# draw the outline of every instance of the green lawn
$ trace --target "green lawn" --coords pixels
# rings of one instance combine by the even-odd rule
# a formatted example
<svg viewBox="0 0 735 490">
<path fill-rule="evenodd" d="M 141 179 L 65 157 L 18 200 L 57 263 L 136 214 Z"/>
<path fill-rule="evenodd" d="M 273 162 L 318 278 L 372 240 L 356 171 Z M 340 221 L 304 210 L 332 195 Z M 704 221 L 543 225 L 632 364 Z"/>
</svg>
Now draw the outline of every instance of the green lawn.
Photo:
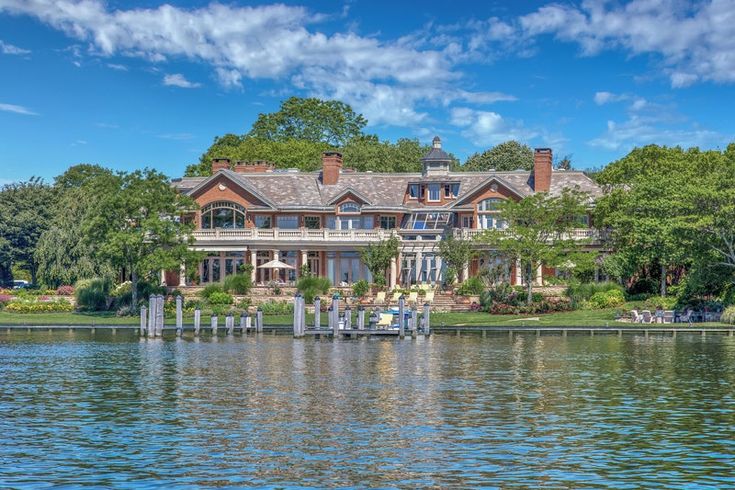
<svg viewBox="0 0 735 490">
<path fill-rule="evenodd" d="M 506 327 L 513 326 L 523 327 L 534 326 L 597 327 L 628 327 L 635 326 L 627 322 L 614 322 L 615 310 L 583 310 L 543 315 L 490 315 L 482 312 L 464 313 L 432 313 L 431 322 L 434 327 L 447 326 L 469 327 L 490 326 Z M 0 311 L 0 325 L 92 325 L 139 325 L 139 320 L 135 317 L 117 317 L 112 313 L 54 313 L 20 314 Z M 264 317 L 266 326 L 291 325 L 292 315 L 272 315 Z M 167 326 L 176 323 L 172 316 L 166 319 Z M 206 317 L 202 317 L 202 326 L 208 326 L 210 320 Z M 185 317 L 184 322 L 189 325 L 193 323 L 193 317 Z M 725 326 L 720 323 L 697 324 L 699 325 L 712 326 Z M 322 324 L 326 326 L 327 314 L 321 314 Z M 307 324 L 313 324 L 313 315 L 307 315 Z M 220 327 L 224 326 L 224 320 L 220 318 Z M 239 326 L 239 318 L 236 322 Z"/>
</svg>

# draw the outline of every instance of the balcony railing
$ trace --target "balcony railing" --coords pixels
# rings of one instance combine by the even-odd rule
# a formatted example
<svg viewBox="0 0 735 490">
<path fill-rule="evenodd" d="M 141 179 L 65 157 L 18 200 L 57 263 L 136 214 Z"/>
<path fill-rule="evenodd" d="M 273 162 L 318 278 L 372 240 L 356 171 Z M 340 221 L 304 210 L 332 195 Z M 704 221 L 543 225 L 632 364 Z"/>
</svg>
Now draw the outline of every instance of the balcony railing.
<svg viewBox="0 0 735 490">
<path fill-rule="evenodd" d="M 367 242 L 375 242 L 387 239 L 393 235 L 395 231 L 380 229 L 362 229 L 345 230 L 323 229 L 286 229 L 274 228 L 268 229 L 247 228 L 243 229 L 225 229 L 199 230 L 192 233 L 196 241 L 240 241 L 244 240 L 263 241 L 276 241 L 280 240 L 291 241 Z"/>
</svg>

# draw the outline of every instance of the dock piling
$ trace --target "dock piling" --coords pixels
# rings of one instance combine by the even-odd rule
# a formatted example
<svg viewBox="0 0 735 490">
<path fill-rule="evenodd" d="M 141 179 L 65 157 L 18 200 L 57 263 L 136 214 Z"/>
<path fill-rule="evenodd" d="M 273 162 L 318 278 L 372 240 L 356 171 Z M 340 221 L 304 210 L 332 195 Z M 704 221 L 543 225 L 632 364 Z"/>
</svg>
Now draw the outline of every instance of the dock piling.
<svg viewBox="0 0 735 490">
<path fill-rule="evenodd" d="M 365 310 L 364 306 L 360 305 L 358 308 L 357 319 L 358 326 L 358 330 L 364 330 L 365 326 Z"/>
<path fill-rule="evenodd" d="M 217 335 L 218 323 L 218 319 L 217 315 L 213 314 L 211 317 L 210 321 L 211 331 L 212 335 L 215 336 Z"/>
<path fill-rule="evenodd" d="M 334 339 L 339 338 L 340 334 L 339 329 L 339 297 L 336 293 L 332 298 L 332 310 L 331 314 L 332 318 L 332 329 Z"/>
<path fill-rule="evenodd" d="M 146 306 L 142 306 L 140 310 L 140 333 L 141 337 L 145 336 L 147 327 L 147 308 Z"/>
<path fill-rule="evenodd" d="M 401 339 L 405 338 L 405 298 L 402 294 L 399 299 L 399 317 L 398 321 L 399 329 L 399 336 Z"/>
<path fill-rule="evenodd" d="M 418 317 L 417 308 L 415 304 L 411 307 L 411 334 L 413 338 L 417 337 L 418 323 Z"/>
<path fill-rule="evenodd" d="M 242 312 L 241 311 L 239 324 L 240 328 L 240 332 L 241 334 L 245 334 L 246 330 L 246 322 L 245 317 L 246 319 L 247 314 L 246 312 Z"/>
<path fill-rule="evenodd" d="M 158 295 L 157 298 L 156 333 L 156 337 L 161 337 L 163 332 L 164 320 L 164 295 Z"/>
<path fill-rule="evenodd" d="M 348 304 L 345 308 L 344 313 L 344 329 L 346 330 L 350 330 L 351 328 L 351 323 L 352 317 L 351 319 L 352 312 L 351 308 Z"/>
<path fill-rule="evenodd" d="M 150 295 L 149 298 L 148 316 L 147 329 L 147 333 L 146 331 L 148 337 L 155 337 L 156 299 L 156 295 Z"/>
<path fill-rule="evenodd" d="M 228 313 L 225 320 L 226 330 L 226 334 L 229 336 L 233 335 L 234 331 L 234 317 L 232 313 Z"/>
<path fill-rule="evenodd" d="M 201 309 L 197 306 L 194 312 L 194 334 L 197 338 L 199 336 L 201 323 Z"/>
<path fill-rule="evenodd" d="M 423 305 L 423 329 L 424 335 L 430 335 L 431 328 L 430 317 L 430 312 L 431 306 L 428 302 Z"/>
<path fill-rule="evenodd" d="M 314 300 L 314 329 L 319 330 L 320 330 L 321 326 L 320 324 L 321 308 L 321 298 L 317 296 Z"/>
<path fill-rule="evenodd" d="M 293 334 L 294 338 L 299 338 L 304 336 L 304 331 L 303 331 L 305 311 L 304 312 L 305 302 L 303 297 L 300 293 L 296 293 L 294 297 L 293 324 Z"/>
<path fill-rule="evenodd" d="M 256 332 L 261 333 L 263 332 L 263 312 L 261 307 L 258 307 L 256 313 Z"/>
<path fill-rule="evenodd" d="M 183 299 L 181 295 L 176 295 L 176 332 L 177 336 L 181 337 L 183 333 Z"/>
</svg>

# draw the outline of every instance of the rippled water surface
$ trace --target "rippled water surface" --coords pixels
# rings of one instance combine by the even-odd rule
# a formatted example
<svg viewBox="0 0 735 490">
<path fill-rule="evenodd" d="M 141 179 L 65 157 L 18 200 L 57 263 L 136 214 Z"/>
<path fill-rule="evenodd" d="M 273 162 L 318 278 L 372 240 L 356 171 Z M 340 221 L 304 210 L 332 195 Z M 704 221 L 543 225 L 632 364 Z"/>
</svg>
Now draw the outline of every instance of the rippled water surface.
<svg viewBox="0 0 735 490">
<path fill-rule="evenodd" d="M 726 337 L 548 336 L 435 336 L 427 340 L 294 340 L 286 336 L 141 341 L 128 333 L 0 333 L 0 488 L 31 488 L 59 486 L 132 487 L 326 487 L 673 488 L 735 488 L 735 339 Z"/>
</svg>

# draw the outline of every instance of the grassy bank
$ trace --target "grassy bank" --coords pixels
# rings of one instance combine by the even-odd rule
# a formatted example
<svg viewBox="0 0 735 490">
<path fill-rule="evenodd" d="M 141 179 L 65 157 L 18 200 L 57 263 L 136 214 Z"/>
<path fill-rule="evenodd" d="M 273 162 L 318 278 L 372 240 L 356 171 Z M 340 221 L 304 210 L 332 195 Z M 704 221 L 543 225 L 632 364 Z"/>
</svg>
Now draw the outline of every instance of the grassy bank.
<svg viewBox="0 0 735 490">
<path fill-rule="evenodd" d="M 437 326 L 477 327 L 484 326 L 510 327 L 515 326 L 584 327 L 600 327 L 611 326 L 623 328 L 633 326 L 629 323 L 614 321 L 615 310 L 611 309 L 604 310 L 582 310 L 542 315 L 491 315 L 480 312 L 454 313 L 432 313 L 432 325 Z M 93 325 L 139 325 L 138 317 L 117 317 L 112 313 L 54 313 L 20 314 L 0 311 L 0 325 Z M 292 315 L 272 315 L 265 317 L 265 325 L 291 325 Z M 184 317 L 184 323 L 193 324 L 193 317 Z M 307 324 L 313 324 L 313 315 L 307 315 Z M 205 317 L 202 321 L 202 326 L 209 326 L 209 319 Z M 175 324 L 174 318 L 167 318 L 166 325 Z M 713 326 L 726 326 L 720 323 L 708 323 L 702 325 Z M 322 314 L 322 324 L 326 323 L 326 314 Z M 220 318 L 220 326 L 224 326 L 224 320 Z"/>
</svg>

